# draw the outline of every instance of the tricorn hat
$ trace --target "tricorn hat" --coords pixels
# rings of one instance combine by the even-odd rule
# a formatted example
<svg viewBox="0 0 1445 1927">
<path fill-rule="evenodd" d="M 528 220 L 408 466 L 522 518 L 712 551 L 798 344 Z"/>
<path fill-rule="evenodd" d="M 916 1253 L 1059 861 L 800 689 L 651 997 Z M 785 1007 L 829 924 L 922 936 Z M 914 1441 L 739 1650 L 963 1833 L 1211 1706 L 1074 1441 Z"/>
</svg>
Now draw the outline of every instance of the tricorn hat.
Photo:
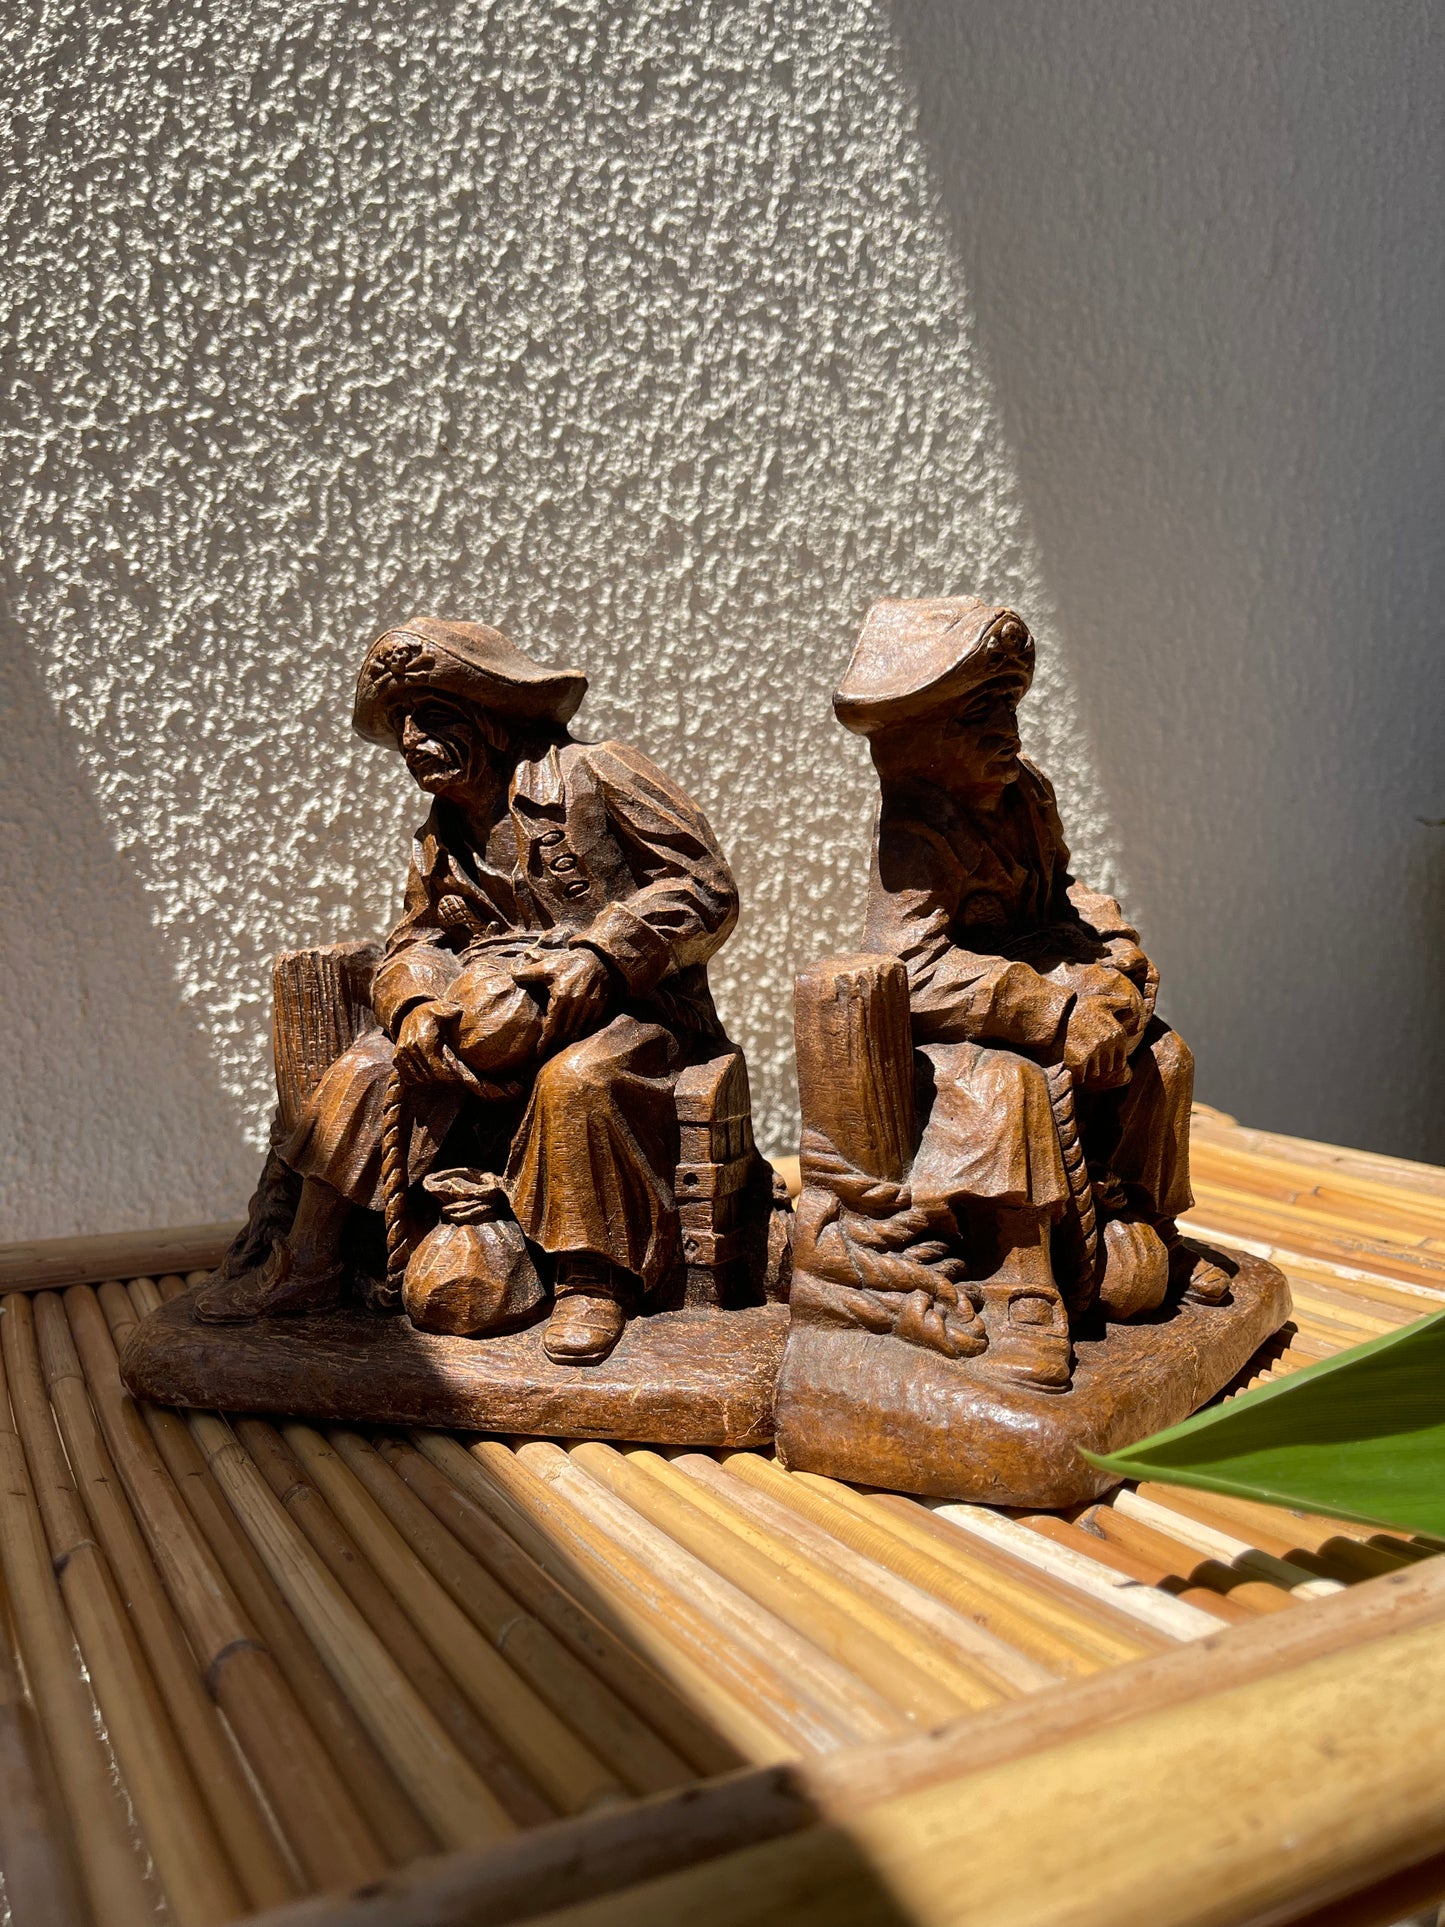
<svg viewBox="0 0 1445 1927">
<path fill-rule="evenodd" d="M 833 700 L 837 718 L 852 731 L 868 736 L 951 705 L 991 680 L 1008 677 L 1021 697 L 1033 678 L 1034 644 L 1026 625 L 1014 611 L 971 597 L 910 600 L 886 599 L 873 603 L 865 618 L 849 666 Z"/>
<path fill-rule="evenodd" d="M 434 689 L 467 705 L 528 722 L 564 725 L 578 709 L 587 688 L 587 677 L 577 670 L 547 666 L 531 659 L 494 628 L 481 624 L 418 616 L 386 631 L 370 646 L 359 673 L 352 726 L 368 741 L 394 746 L 398 739 L 394 718 L 401 696 Z"/>
</svg>

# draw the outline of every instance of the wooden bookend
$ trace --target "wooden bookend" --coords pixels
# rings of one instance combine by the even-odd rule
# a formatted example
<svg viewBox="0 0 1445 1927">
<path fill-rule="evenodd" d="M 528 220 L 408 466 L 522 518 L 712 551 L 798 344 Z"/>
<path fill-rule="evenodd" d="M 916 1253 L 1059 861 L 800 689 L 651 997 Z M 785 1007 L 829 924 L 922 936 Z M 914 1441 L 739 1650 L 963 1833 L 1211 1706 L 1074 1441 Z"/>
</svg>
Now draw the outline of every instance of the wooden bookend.
<svg viewBox="0 0 1445 1927">
<path fill-rule="evenodd" d="M 587 686 L 580 672 L 535 663 L 486 625 L 416 618 L 373 643 L 361 668 L 354 725 L 367 740 L 399 749 L 433 806 L 415 841 L 403 916 L 385 945 L 345 944 L 289 952 L 275 962 L 273 1041 L 279 1107 L 270 1152 L 244 1229 L 206 1283 L 138 1327 L 123 1362 L 130 1389 L 160 1401 L 382 1421 L 716 1445 L 757 1443 L 771 1436 L 772 1392 L 785 1334 L 787 1210 L 753 1144 L 746 1063 L 717 1020 L 706 963 L 737 921 L 736 884 L 692 799 L 626 745 L 575 741 L 566 727 Z"/>
<path fill-rule="evenodd" d="M 1114 1481 L 1080 1456 L 1080 1448 L 1105 1452 L 1181 1419 L 1228 1381 L 1289 1312 L 1288 1288 L 1274 1266 L 1190 1245 L 1176 1219 L 1189 1206 L 1188 1125 L 1193 1063 L 1185 1043 L 1154 1013 L 1159 977 L 1117 902 L 1074 880 L 1050 785 L 1020 754 L 1015 710 L 1032 677 L 1034 641 L 1015 612 L 965 597 L 875 604 L 834 701 L 839 720 L 868 739 L 880 780 L 880 810 L 863 953 L 814 965 L 797 979 L 795 1021 L 803 1130 L 788 1344 L 777 1399 L 777 1449 L 788 1465 L 882 1486 L 1004 1504 L 1056 1507 L 1098 1494 Z"/>
</svg>

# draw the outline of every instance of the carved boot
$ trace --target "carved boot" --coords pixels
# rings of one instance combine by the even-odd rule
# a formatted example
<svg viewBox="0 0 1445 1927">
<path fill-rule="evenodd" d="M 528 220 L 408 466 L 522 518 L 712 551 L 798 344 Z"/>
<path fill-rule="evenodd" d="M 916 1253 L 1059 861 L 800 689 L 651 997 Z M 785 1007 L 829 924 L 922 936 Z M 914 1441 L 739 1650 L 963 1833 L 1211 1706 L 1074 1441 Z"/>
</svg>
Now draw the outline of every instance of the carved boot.
<svg viewBox="0 0 1445 1927">
<path fill-rule="evenodd" d="M 296 1269 L 291 1248 L 285 1238 L 277 1238 L 263 1264 L 232 1277 L 220 1277 L 202 1288 L 193 1304 L 193 1316 L 202 1322 L 225 1323 L 248 1322 L 262 1316 L 302 1313 L 330 1308 L 340 1300 L 346 1269 L 340 1263 L 316 1272 Z"/>
<path fill-rule="evenodd" d="M 1125 1217 L 1111 1218 L 1102 1229 L 1103 1264 L 1098 1293 L 1100 1303 L 1108 1319 L 1121 1322 L 1159 1307 L 1168 1291 L 1170 1272 L 1169 1254 L 1158 1232 L 1146 1221 Z"/>
<path fill-rule="evenodd" d="M 1066 1307 L 1056 1287 L 991 1280 L 982 1284 L 982 1316 L 988 1339 L 987 1349 L 976 1367 L 992 1376 L 1042 1391 L 1066 1391 L 1071 1381 L 1073 1357 Z"/>
<path fill-rule="evenodd" d="M 626 1321 L 624 1291 L 614 1268 L 606 1260 L 585 1254 L 564 1254 L 557 1260 L 556 1301 L 543 1335 L 543 1347 L 553 1362 L 578 1365 L 600 1363 L 608 1356 L 623 1332 Z"/>
<path fill-rule="evenodd" d="M 1232 1271 L 1216 1260 L 1220 1257 L 1181 1235 L 1173 1219 L 1161 1221 L 1156 1228 L 1168 1252 L 1170 1285 L 1184 1287 L 1182 1295 L 1187 1300 L 1210 1306 L 1226 1303 L 1230 1296 Z"/>
</svg>

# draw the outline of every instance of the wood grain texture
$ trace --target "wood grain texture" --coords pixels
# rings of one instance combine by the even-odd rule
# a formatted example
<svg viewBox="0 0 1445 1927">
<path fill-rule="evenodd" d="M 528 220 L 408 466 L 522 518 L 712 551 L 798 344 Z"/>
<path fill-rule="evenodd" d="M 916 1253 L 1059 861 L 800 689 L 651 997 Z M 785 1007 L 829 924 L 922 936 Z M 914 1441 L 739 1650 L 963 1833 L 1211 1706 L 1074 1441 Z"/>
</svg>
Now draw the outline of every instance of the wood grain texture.
<svg viewBox="0 0 1445 1927">
<path fill-rule="evenodd" d="M 835 958 L 815 964 L 800 972 L 795 989 L 794 1014 L 800 1101 L 806 1126 L 823 1134 L 850 1163 L 880 1179 L 899 1182 L 911 1161 L 914 1144 L 913 1047 L 910 1031 L 907 974 L 901 963 L 869 956 Z"/>
<path fill-rule="evenodd" d="M 1106 1491 L 1118 1480 L 1078 1457 L 1078 1447 L 1102 1453 L 1179 1421 L 1227 1384 L 1289 1313 L 1288 1286 L 1276 1267 L 1242 1256 L 1227 1307 L 1180 1302 L 1152 1322 L 1109 1325 L 1101 1338 L 1075 1340 L 1077 1360 L 1070 1389 L 1051 1393 L 1001 1385 L 967 1362 L 950 1360 L 887 1335 L 800 1325 L 793 1328 L 778 1385 L 777 1449 L 788 1466 L 900 1490 L 994 1505 L 1053 1508 L 1076 1504 Z"/>
<path fill-rule="evenodd" d="M 595 1436 L 708 1446 L 764 1444 L 772 1438 L 772 1393 L 786 1335 L 787 1307 L 773 1304 L 733 1310 L 699 1307 L 633 1319 L 609 1358 L 592 1368 L 558 1365 L 542 1349 L 542 1326 L 478 1341 L 419 1332 L 406 1321 L 347 1308 L 302 1319 L 273 1318 L 235 1326 L 204 1325 L 191 1318 L 188 1300 L 179 1298 L 137 1328 L 124 1353 L 123 1375 L 134 1395 L 172 1404 L 307 1416 L 329 1421 L 437 1425 L 548 1436 Z"/>
</svg>

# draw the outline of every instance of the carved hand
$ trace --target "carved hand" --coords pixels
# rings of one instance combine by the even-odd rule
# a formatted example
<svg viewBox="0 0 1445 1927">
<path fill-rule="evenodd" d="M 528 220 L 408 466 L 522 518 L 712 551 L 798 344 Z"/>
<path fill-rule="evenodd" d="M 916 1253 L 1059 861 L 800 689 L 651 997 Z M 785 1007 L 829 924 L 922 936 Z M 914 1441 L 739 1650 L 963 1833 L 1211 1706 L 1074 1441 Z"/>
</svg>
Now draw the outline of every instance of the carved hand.
<svg viewBox="0 0 1445 1927">
<path fill-rule="evenodd" d="M 432 1003 L 421 1003 L 407 1013 L 397 1034 L 394 1061 L 395 1070 L 405 1080 L 412 1083 L 453 1082 L 465 1081 L 467 1074 L 455 1057 L 446 1039 L 445 1026 L 450 1012 Z"/>
<path fill-rule="evenodd" d="M 1064 1048 L 1064 1063 L 1084 1090 L 1094 1091 L 1116 1088 L 1129 1081 L 1128 1053 L 1136 1033 L 1127 1027 L 1114 1000 L 1096 995 L 1079 997 L 1068 1019 Z"/>
<path fill-rule="evenodd" d="M 1152 1016 L 1159 984 L 1159 971 L 1136 942 L 1124 937 L 1116 937 L 1108 943 L 1109 964 L 1133 983 L 1140 993 L 1147 1016 Z"/>
<path fill-rule="evenodd" d="M 594 1028 L 605 1011 L 610 993 L 608 969 L 596 952 L 581 946 L 545 953 L 513 970 L 515 982 L 545 994 L 547 1004 L 539 1047 L 542 1056 Z"/>
</svg>

